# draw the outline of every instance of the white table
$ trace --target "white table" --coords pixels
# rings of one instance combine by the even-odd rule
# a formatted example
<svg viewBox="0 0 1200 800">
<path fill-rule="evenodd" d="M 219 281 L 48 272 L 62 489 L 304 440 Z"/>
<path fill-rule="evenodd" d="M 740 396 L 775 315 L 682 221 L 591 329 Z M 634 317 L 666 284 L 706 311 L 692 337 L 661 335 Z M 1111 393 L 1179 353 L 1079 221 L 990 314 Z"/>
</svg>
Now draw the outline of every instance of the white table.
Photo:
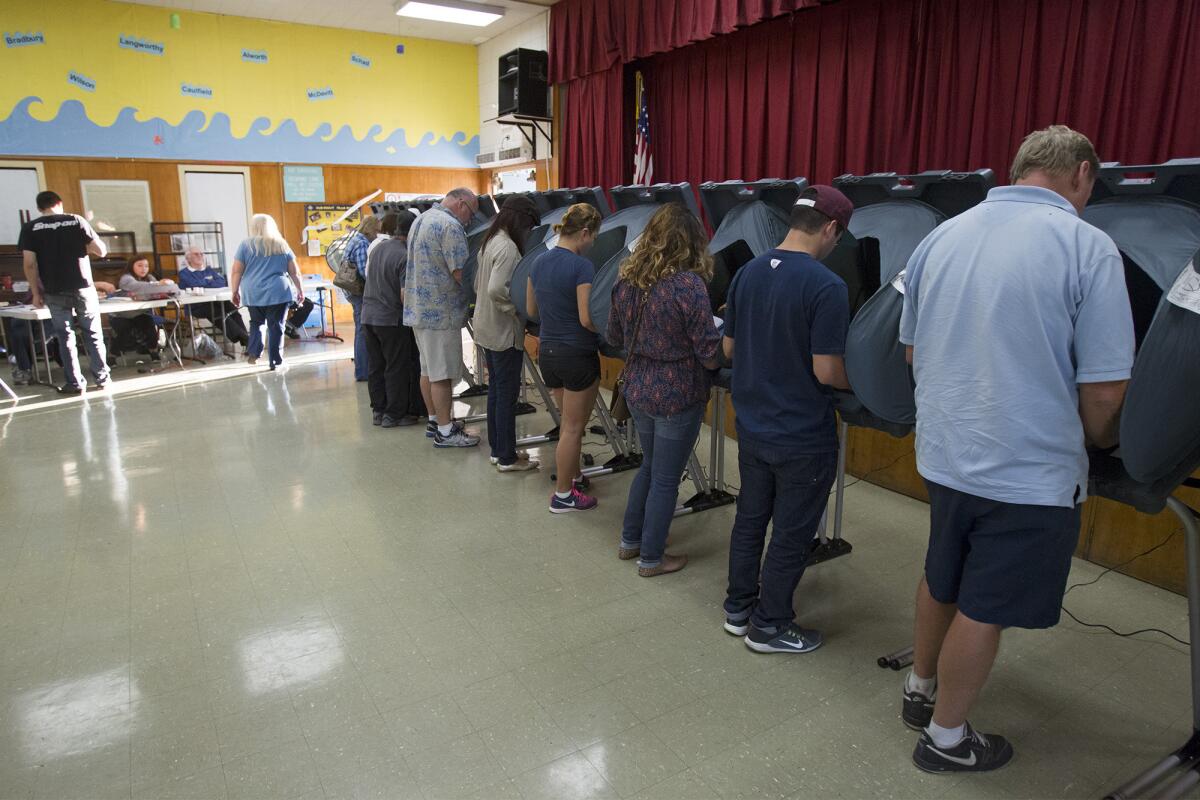
<svg viewBox="0 0 1200 800">
<path fill-rule="evenodd" d="M 201 303 L 218 303 L 232 300 L 232 291 L 227 287 L 215 289 L 205 289 L 200 295 L 182 292 L 168 299 L 137 300 L 123 299 L 102 299 L 99 303 L 100 315 L 115 313 L 161 309 L 171 306 L 179 308 Z M 332 292 L 328 301 L 324 298 L 324 293 L 334 288 L 332 282 L 323 277 L 314 275 L 302 275 L 301 285 L 306 296 L 313 291 L 319 296 L 315 304 L 321 307 L 321 333 L 317 338 L 333 338 L 342 341 L 336 334 L 336 324 L 332 314 Z M 50 384 L 52 375 L 44 324 L 52 319 L 48 307 L 36 308 L 26 304 L 22 305 L 0 307 L 0 317 L 41 323 L 38 327 L 42 345 L 43 361 L 46 371 L 45 383 Z M 183 355 L 174 335 L 170 341 L 172 353 L 181 368 Z M 331 309 L 331 332 L 326 334 L 325 317 L 325 308 Z M 35 380 L 42 382 L 35 354 L 34 364 Z M 4 336 L 6 347 L 8 339 Z"/>
</svg>

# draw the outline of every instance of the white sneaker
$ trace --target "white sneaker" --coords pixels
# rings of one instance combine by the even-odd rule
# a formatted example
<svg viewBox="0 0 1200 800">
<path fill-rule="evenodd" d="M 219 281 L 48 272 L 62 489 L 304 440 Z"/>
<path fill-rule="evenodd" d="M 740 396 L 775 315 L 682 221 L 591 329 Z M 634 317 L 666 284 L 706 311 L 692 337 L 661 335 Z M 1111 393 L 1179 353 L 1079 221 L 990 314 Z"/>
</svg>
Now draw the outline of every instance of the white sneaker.
<svg viewBox="0 0 1200 800">
<path fill-rule="evenodd" d="M 535 461 L 519 459 L 513 463 L 508 465 L 504 465 L 497 462 L 496 465 L 497 470 L 502 473 L 513 472 L 520 472 L 536 470 L 540 467 L 539 462 Z"/>
<path fill-rule="evenodd" d="M 32 377 L 30 371 L 26 370 L 15 369 L 12 373 L 13 384 L 16 386 L 27 386 L 31 384 Z"/>
<path fill-rule="evenodd" d="M 516 457 L 518 461 L 528 461 L 530 458 L 529 452 L 522 450 L 518 450 L 516 453 Z M 489 463 L 493 465 L 499 465 L 499 458 L 493 456 L 489 456 Z"/>
</svg>

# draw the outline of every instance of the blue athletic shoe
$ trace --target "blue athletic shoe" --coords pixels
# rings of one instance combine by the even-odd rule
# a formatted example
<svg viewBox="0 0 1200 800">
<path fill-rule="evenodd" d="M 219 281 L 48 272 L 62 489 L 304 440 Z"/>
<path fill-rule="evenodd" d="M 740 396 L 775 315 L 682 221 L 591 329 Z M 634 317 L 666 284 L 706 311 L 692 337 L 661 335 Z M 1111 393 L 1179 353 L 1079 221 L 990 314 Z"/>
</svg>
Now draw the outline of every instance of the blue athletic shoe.
<svg viewBox="0 0 1200 800">
<path fill-rule="evenodd" d="M 783 630 L 772 633 L 765 632 L 751 625 L 744 641 L 747 647 L 756 652 L 765 653 L 791 653 L 796 654 L 807 653 L 819 648 L 823 642 L 822 634 L 814 630 L 804 629 L 793 623 Z"/>
</svg>

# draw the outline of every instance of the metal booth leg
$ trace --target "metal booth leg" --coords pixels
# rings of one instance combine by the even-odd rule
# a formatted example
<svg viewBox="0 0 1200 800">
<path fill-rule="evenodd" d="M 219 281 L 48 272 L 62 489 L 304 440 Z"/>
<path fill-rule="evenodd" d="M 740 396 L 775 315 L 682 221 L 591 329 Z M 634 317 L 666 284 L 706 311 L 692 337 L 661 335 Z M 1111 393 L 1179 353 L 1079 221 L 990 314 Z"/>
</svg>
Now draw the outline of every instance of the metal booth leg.
<svg viewBox="0 0 1200 800">
<path fill-rule="evenodd" d="M 1200 650 L 1200 542 L 1200 525 L 1193 510 L 1177 498 L 1172 497 L 1167 499 L 1167 506 L 1181 521 L 1185 534 L 1186 545 L 1189 624 L 1189 637 L 1191 644 L 1191 685 L 1193 720 L 1193 734 L 1183 745 L 1170 755 L 1107 795 L 1112 800 L 1131 800 L 1138 797 L 1152 797 L 1158 800 L 1176 800 L 1200 783 Z"/>
<path fill-rule="evenodd" d="M 675 516 L 708 510 L 736 502 L 736 497 L 726 491 L 723 472 L 725 442 L 724 421 L 724 390 L 717 386 L 714 395 L 712 422 L 710 426 L 709 457 L 709 469 L 706 473 L 698 458 L 694 448 L 689 458 L 688 473 L 696 489 L 696 494 L 676 508 Z"/>
<path fill-rule="evenodd" d="M 601 397 L 597 396 L 595 407 L 595 413 L 614 452 L 614 456 L 607 461 L 603 465 L 583 468 L 580 473 L 586 478 L 592 478 L 639 468 L 642 460 L 641 454 L 630 443 L 636 441 L 636 430 L 632 420 L 627 421 L 624 434 L 611 416 Z"/>
<path fill-rule="evenodd" d="M 527 351 L 524 355 L 524 363 L 528 381 L 534 385 L 554 423 L 554 427 L 545 434 L 524 437 L 517 440 L 517 447 L 526 447 L 557 440 L 561 421 L 559 411 L 549 390 L 544 383 L 540 373 Z"/>
<path fill-rule="evenodd" d="M 811 565 L 849 554 L 853 549 L 851 544 L 841 536 L 842 526 L 843 506 L 845 483 L 845 467 L 848 436 L 848 425 L 844 422 L 839 422 L 839 440 L 832 520 L 833 533 L 831 537 L 825 538 L 830 516 L 828 504 L 819 526 L 818 541 L 807 561 Z"/>
</svg>

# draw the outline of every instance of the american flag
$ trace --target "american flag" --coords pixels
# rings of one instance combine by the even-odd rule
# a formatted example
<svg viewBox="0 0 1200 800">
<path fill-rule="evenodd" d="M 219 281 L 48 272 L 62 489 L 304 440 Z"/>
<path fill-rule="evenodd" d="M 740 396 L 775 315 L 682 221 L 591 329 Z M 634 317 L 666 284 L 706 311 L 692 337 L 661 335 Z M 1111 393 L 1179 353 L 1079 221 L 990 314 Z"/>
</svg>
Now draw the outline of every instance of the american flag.
<svg viewBox="0 0 1200 800">
<path fill-rule="evenodd" d="M 636 78 L 637 106 L 634 168 L 633 185 L 651 185 L 653 181 L 653 158 L 650 148 L 650 129 L 645 88 L 642 74 L 638 71 Z"/>
</svg>

